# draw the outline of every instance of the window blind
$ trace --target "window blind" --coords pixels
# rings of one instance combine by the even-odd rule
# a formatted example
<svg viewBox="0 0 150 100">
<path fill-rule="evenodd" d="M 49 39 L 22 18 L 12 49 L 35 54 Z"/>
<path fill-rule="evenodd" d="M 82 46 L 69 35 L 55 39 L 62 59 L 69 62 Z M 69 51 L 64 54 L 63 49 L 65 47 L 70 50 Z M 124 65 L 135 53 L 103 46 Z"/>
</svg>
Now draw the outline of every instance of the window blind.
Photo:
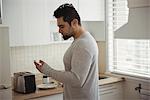
<svg viewBox="0 0 150 100">
<path fill-rule="evenodd" d="M 116 30 L 120 28 L 127 23 L 128 23 L 128 17 L 129 11 L 128 4 L 127 0 L 107 0 L 106 3 L 107 11 L 106 15 L 107 23 L 107 32 L 108 56 L 108 66 L 109 71 L 124 74 L 129 75 L 146 77 L 150 78 L 150 40 L 148 39 L 127 39 L 129 38 L 123 39 L 115 38 L 114 33 Z"/>
</svg>

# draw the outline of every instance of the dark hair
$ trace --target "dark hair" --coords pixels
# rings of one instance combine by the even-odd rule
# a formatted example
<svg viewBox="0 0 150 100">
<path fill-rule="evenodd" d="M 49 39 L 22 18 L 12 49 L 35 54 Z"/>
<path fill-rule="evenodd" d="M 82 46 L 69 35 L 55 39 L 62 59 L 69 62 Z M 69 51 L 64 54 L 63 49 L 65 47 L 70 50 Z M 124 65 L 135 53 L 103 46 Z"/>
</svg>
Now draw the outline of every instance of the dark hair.
<svg viewBox="0 0 150 100">
<path fill-rule="evenodd" d="M 64 17 L 63 18 L 64 21 L 69 23 L 71 26 L 71 22 L 73 19 L 77 19 L 78 20 L 78 24 L 81 25 L 81 22 L 80 17 L 78 13 L 72 4 L 64 3 L 66 4 L 63 4 L 57 8 L 54 12 L 55 19 L 56 18 Z"/>
</svg>

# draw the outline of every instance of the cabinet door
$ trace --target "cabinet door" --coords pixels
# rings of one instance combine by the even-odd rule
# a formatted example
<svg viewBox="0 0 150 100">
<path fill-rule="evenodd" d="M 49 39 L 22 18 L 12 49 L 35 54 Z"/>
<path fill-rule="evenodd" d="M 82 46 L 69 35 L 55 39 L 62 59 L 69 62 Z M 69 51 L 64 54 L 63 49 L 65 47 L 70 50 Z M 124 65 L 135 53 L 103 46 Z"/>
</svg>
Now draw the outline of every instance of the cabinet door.
<svg viewBox="0 0 150 100">
<path fill-rule="evenodd" d="M 12 89 L 2 89 L 4 90 L 0 90 L 0 100 L 12 100 Z"/>
<path fill-rule="evenodd" d="M 32 99 L 29 100 L 63 100 L 63 94 L 54 94 L 56 95 L 47 96 L 38 98 Z"/>
<path fill-rule="evenodd" d="M 22 20 L 23 18 L 22 22 L 23 32 L 24 45 L 33 45 L 48 44 L 50 41 L 49 29 L 48 14 L 46 4 L 47 3 L 46 0 L 23 0 L 22 5 L 23 5 L 22 8 L 22 13 L 23 16 Z"/>
<path fill-rule="evenodd" d="M 10 29 L 10 46 L 19 46 L 34 45 L 47 44 L 51 41 L 50 40 L 49 23 L 47 7 L 47 3 L 46 0 L 9 0 L 4 0 L 3 4 L 4 10 L 3 8 L 4 15 L 4 19 L 3 23 L 8 25 Z"/>
<path fill-rule="evenodd" d="M 111 84 L 102 86 L 99 87 L 99 96 L 100 100 L 123 100 L 122 86 L 122 83 L 113 83 L 115 84 Z"/>
<path fill-rule="evenodd" d="M 7 26 L 4 26 L 0 25 L 0 86 L 1 88 L 1 85 L 4 85 L 5 87 L 9 87 L 11 86 L 11 82 L 10 67 L 10 58 L 9 51 L 10 53 L 9 49 L 10 51 L 9 46 L 9 33 L 8 33 L 9 31 Z M 12 92 L 11 88 L 7 89 L 2 89 L 0 88 L 0 100 L 12 100 Z"/>
<path fill-rule="evenodd" d="M 84 21 L 104 21 L 104 0 L 79 0 L 79 13 L 81 17 L 81 20 Z"/>
<path fill-rule="evenodd" d="M 3 0 L 3 24 L 5 24 L 9 26 L 9 32 L 10 40 L 9 40 L 10 42 L 10 46 L 17 46 L 23 44 L 24 40 L 23 42 L 23 38 L 22 29 L 23 31 L 22 22 L 22 0 Z"/>
<path fill-rule="evenodd" d="M 9 40 L 9 35 L 8 31 L 9 33 L 8 27 L 2 26 L 0 24 L 0 85 L 5 85 L 3 86 L 9 87 L 11 86 L 11 82 L 10 67 L 10 57 L 9 53 L 10 55 Z"/>
</svg>

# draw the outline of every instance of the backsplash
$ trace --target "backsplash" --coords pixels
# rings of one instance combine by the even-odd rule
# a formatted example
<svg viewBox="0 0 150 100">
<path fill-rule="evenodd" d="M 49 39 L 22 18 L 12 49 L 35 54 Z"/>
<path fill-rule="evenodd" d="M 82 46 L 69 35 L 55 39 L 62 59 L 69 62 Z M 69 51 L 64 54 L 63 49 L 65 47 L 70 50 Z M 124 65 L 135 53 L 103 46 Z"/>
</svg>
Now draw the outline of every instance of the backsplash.
<svg viewBox="0 0 150 100">
<path fill-rule="evenodd" d="M 63 57 L 64 54 L 67 49 L 70 45 L 72 43 L 54 43 L 52 44 L 47 45 L 31 46 L 27 46 L 11 47 L 10 52 L 10 56 L 11 70 L 11 74 L 12 76 L 14 72 L 25 71 L 29 71 L 35 73 L 39 73 L 39 72 L 35 67 L 33 63 L 34 60 L 41 60 L 39 59 L 46 61 L 49 65 L 55 69 L 62 70 L 64 70 Z M 106 60 L 106 54 L 105 56 L 106 50 L 106 43 L 103 41 L 99 42 L 97 42 L 99 50 L 99 73 L 103 73 L 105 72 Z"/>
<path fill-rule="evenodd" d="M 56 43 L 47 45 L 33 46 L 29 46 L 15 47 L 11 47 L 10 52 L 10 56 L 11 70 L 11 74 L 12 76 L 14 72 L 25 71 L 29 71 L 35 73 L 39 73 L 37 69 L 35 67 L 33 61 L 36 60 L 36 61 L 40 60 L 40 59 L 45 61 L 46 62 L 52 67 L 59 70 L 63 70 L 64 69 L 63 60 L 63 56 L 65 52 L 70 45 L 70 43 Z"/>
</svg>

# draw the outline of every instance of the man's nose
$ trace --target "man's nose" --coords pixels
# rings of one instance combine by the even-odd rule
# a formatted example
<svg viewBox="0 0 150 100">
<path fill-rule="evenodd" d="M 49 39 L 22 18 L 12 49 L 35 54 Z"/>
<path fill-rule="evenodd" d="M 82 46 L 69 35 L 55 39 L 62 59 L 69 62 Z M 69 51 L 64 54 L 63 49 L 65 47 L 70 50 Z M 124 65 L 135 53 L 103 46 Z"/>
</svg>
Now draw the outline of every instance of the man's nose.
<svg viewBox="0 0 150 100">
<path fill-rule="evenodd" d="M 61 33 L 61 30 L 59 28 L 59 33 Z"/>
</svg>

